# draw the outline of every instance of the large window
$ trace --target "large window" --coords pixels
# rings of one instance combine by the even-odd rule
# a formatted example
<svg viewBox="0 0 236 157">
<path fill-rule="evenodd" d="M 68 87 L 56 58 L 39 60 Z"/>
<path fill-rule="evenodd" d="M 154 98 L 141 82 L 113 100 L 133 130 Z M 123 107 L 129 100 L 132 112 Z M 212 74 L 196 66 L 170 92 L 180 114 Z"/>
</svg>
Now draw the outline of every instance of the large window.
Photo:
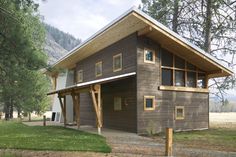
<svg viewBox="0 0 236 157">
<path fill-rule="evenodd" d="M 122 54 L 121 53 L 114 56 L 113 57 L 113 72 L 119 71 L 122 70 Z"/>
<path fill-rule="evenodd" d="M 97 77 L 102 76 L 102 62 L 97 62 L 95 65 L 95 76 Z"/>
<path fill-rule="evenodd" d="M 174 86 L 198 88 L 204 88 L 206 87 L 205 82 L 206 77 L 205 76 L 205 72 L 202 71 L 192 64 L 181 58 L 167 51 L 163 51 L 161 54 L 161 67 L 162 85 L 167 86 Z"/>
</svg>

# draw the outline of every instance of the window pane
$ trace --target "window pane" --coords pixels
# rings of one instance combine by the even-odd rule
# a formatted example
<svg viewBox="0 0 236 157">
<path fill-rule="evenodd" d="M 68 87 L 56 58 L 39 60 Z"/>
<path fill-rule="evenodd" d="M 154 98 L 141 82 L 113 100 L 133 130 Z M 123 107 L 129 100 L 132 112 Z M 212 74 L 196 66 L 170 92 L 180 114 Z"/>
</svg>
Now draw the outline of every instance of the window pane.
<svg viewBox="0 0 236 157">
<path fill-rule="evenodd" d="M 181 108 L 177 108 L 177 117 L 179 118 L 183 117 L 183 109 Z"/>
<path fill-rule="evenodd" d="M 122 55 L 120 54 L 121 55 L 114 56 L 113 59 L 113 70 L 116 71 L 123 69 L 122 68 Z"/>
<path fill-rule="evenodd" d="M 83 71 L 81 70 L 80 69 L 77 73 L 77 82 L 82 82 L 83 80 Z"/>
<path fill-rule="evenodd" d="M 96 62 L 95 68 L 95 72 L 96 76 L 101 76 L 102 74 L 102 62 L 98 62 L 97 64 Z"/>
<path fill-rule="evenodd" d="M 205 79 L 206 77 L 204 73 L 198 73 L 197 87 L 201 88 L 205 88 L 206 86 Z"/>
<path fill-rule="evenodd" d="M 185 72 L 183 71 L 176 70 L 175 73 L 175 86 L 185 86 L 185 80 L 184 82 L 185 78 Z"/>
<path fill-rule="evenodd" d="M 179 57 L 175 56 L 175 67 L 178 68 L 185 69 L 185 60 Z"/>
<path fill-rule="evenodd" d="M 172 84 L 172 70 L 168 69 L 162 69 L 162 85 L 164 85 L 171 86 Z"/>
<path fill-rule="evenodd" d="M 196 87 L 196 73 L 194 72 L 188 72 L 187 75 L 187 86 L 190 87 Z"/>
<path fill-rule="evenodd" d="M 150 61 L 153 62 L 154 60 L 154 51 L 149 50 L 145 50 L 145 59 L 146 61 Z"/>
<path fill-rule="evenodd" d="M 153 108 L 153 99 L 149 98 L 146 98 L 146 108 Z"/>
<path fill-rule="evenodd" d="M 173 67 L 173 55 L 170 53 L 166 51 L 162 52 L 162 66 L 164 66 Z"/>
<path fill-rule="evenodd" d="M 190 63 L 187 63 L 187 69 L 190 70 L 196 70 L 196 67 Z"/>
</svg>

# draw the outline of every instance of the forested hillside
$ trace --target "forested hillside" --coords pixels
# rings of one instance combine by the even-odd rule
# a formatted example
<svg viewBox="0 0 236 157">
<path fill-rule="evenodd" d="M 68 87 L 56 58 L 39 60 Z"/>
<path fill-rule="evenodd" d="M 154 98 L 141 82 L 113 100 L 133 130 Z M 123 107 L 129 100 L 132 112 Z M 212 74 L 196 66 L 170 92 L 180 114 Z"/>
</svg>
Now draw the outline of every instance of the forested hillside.
<svg viewBox="0 0 236 157">
<path fill-rule="evenodd" d="M 46 31 L 46 41 L 45 50 L 46 54 L 48 57 L 48 64 L 52 64 L 54 63 L 60 58 L 67 53 L 82 41 L 79 39 L 77 39 L 73 36 L 67 33 L 65 33 L 54 27 L 47 24 L 44 24 Z"/>
</svg>

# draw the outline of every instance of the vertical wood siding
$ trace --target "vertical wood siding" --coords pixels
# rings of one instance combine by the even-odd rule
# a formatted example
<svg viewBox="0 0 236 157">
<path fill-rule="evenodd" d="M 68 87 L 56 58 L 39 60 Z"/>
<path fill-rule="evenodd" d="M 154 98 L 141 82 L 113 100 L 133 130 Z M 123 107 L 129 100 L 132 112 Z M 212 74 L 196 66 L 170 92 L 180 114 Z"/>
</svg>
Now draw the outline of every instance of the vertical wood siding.
<svg viewBox="0 0 236 157">
<path fill-rule="evenodd" d="M 129 78 L 113 82 L 102 85 L 102 94 L 103 114 L 103 119 L 104 127 L 128 131 L 132 132 L 136 132 L 137 124 L 137 115 L 136 110 L 137 112 L 136 105 L 136 78 L 134 77 L 130 77 L 132 78 Z M 114 97 L 121 97 L 122 102 L 122 110 L 118 111 L 114 111 Z"/>
<path fill-rule="evenodd" d="M 137 128 L 139 134 L 146 133 L 148 128 L 155 128 L 156 132 L 164 131 L 167 126 L 172 127 L 176 130 L 190 130 L 195 129 L 208 128 L 208 115 L 209 117 L 208 108 L 209 107 L 208 100 L 208 94 L 202 93 L 181 92 L 171 91 L 161 91 L 157 89 L 161 84 L 160 60 L 161 46 L 149 39 L 144 37 L 138 37 L 137 56 Z M 154 111 L 144 111 L 143 103 L 144 99 L 144 95 L 155 96 L 156 101 L 155 106 L 156 107 Z M 144 63 L 144 56 L 143 54 L 144 48 L 152 49 L 156 51 L 156 55 L 155 64 Z M 175 106 L 184 106 L 185 110 L 185 116 L 184 120 L 175 120 Z"/>
</svg>

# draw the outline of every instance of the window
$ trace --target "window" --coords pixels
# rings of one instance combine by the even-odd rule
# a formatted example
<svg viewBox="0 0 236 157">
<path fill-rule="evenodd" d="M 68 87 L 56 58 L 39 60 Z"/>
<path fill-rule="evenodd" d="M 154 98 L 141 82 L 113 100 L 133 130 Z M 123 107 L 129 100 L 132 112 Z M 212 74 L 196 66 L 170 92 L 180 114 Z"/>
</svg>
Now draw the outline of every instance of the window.
<svg viewBox="0 0 236 157">
<path fill-rule="evenodd" d="M 122 55 L 120 52 L 120 54 L 113 56 L 113 72 L 119 71 L 122 70 Z"/>
<path fill-rule="evenodd" d="M 114 97 L 114 111 L 118 111 L 122 110 L 122 101 L 121 97 Z"/>
<path fill-rule="evenodd" d="M 172 70 L 168 69 L 162 69 L 162 85 L 170 86 L 174 85 L 172 83 Z"/>
<path fill-rule="evenodd" d="M 187 72 L 187 87 L 196 87 L 196 72 Z"/>
<path fill-rule="evenodd" d="M 201 70 L 194 65 L 190 63 L 178 56 L 174 55 L 167 51 L 163 51 L 161 54 L 161 82 L 162 80 L 161 85 L 166 86 L 188 87 L 195 88 L 206 88 L 205 81 L 206 76 L 205 72 Z M 171 88 L 174 89 L 174 90 L 182 89 L 184 88 Z M 162 89 L 167 88 L 171 89 L 168 87 L 163 87 Z"/>
<path fill-rule="evenodd" d="M 199 88 L 206 88 L 206 82 L 205 81 L 206 77 L 204 73 L 198 73 L 197 86 Z"/>
<path fill-rule="evenodd" d="M 175 119 L 177 120 L 184 119 L 184 106 L 176 106 L 175 109 Z"/>
<path fill-rule="evenodd" d="M 102 62 L 97 62 L 95 65 L 95 76 L 97 77 L 102 76 Z"/>
<path fill-rule="evenodd" d="M 144 62 L 149 63 L 154 63 L 155 65 L 155 51 L 147 49 L 144 49 Z"/>
<path fill-rule="evenodd" d="M 155 96 L 144 96 L 144 110 L 155 110 Z"/>
<path fill-rule="evenodd" d="M 185 69 L 185 60 L 179 57 L 175 56 L 175 68 Z"/>
<path fill-rule="evenodd" d="M 185 86 L 185 72 L 180 70 L 176 70 L 175 73 L 175 86 Z"/>
<path fill-rule="evenodd" d="M 162 60 L 162 66 L 174 67 L 173 66 L 173 55 L 170 53 L 166 51 L 165 51 L 163 52 L 162 53 L 162 58 L 161 56 Z"/>
<path fill-rule="evenodd" d="M 196 70 L 196 67 L 193 65 L 189 63 L 187 63 L 187 69 L 190 70 Z"/>
<path fill-rule="evenodd" d="M 79 70 L 77 73 L 77 83 L 82 82 L 83 82 L 83 70 Z"/>
</svg>

